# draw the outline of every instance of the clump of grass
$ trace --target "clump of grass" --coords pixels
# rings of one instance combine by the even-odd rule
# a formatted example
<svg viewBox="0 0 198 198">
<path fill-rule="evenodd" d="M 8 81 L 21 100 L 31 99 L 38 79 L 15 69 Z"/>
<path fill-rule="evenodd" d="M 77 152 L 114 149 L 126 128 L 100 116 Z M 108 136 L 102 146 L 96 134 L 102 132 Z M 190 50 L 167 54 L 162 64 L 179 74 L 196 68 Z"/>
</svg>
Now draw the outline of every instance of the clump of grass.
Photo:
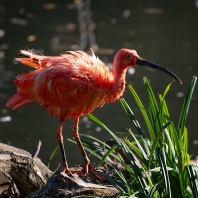
<svg viewBox="0 0 198 198">
<path fill-rule="evenodd" d="M 127 131 L 128 136 L 126 139 L 126 133 L 120 133 L 122 137 L 119 137 L 109 129 L 100 121 L 91 114 L 87 116 L 101 127 L 110 133 L 115 142 L 114 146 L 110 146 L 103 142 L 91 136 L 85 134 L 83 135 L 99 143 L 97 149 L 93 149 L 93 143 L 87 142 L 84 144 L 85 148 L 100 160 L 99 165 L 107 164 L 111 171 L 110 173 L 101 172 L 101 174 L 120 191 L 119 197 L 157 197 L 155 198 L 164 197 L 175 197 L 198 198 L 198 166 L 192 165 L 190 163 L 190 155 L 188 152 L 188 132 L 185 126 L 190 103 L 197 78 L 193 77 L 187 92 L 180 115 L 179 120 L 177 124 L 172 122 L 169 115 L 169 110 L 166 103 L 165 97 L 171 87 L 170 83 L 165 90 L 163 95 L 158 94 L 158 100 L 157 100 L 147 79 L 143 79 L 149 101 L 149 110 L 147 112 L 138 95 L 132 86 L 127 86 L 130 92 L 141 112 L 146 124 L 149 135 L 149 139 L 145 137 L 141 127 L 134 114 L 131 108 L 123 98 L 120 101 L 123 108 L 135 127 L 136 133 L 129 129 Z M 107 159 L 108 157 L 112 157 L 125 168 L 125 173 L 120 171 L 117 167 L 111 164 Z M 99 150 L 106 152 L 102 157 L 98 153 Z M 120 150 L 122 154 L 118 154 L 118 149 Z"/>
</svg>

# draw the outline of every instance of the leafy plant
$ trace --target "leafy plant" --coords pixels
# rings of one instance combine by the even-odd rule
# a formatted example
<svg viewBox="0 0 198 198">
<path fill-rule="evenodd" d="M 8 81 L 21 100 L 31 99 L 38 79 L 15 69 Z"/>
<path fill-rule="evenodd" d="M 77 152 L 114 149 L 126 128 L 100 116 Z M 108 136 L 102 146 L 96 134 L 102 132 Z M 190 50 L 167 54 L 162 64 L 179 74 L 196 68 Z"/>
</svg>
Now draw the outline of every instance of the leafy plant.
<svg viewBox="0 0 198 198">
<path fill-rule="evenodd" d="M 168 108 L 165 99 L 165 97 L 171 86 L 171 84 L 169 84 L 162 95 L 158 94 L 158 102 L 148 81 L 146 78 L 143 79 L 149 101 L 149 110 L 147 112 L 138 95 L 132 86 L 127 86 L 141 112 L 146 124 L 149 138 L 145 137 L 141 127 L 128 103 L 122 98 L 120 101 L 123 108 L 135 127 L 136 134 L 128 128 L 127 133 L 128 137 L 126 137 L 126 133 L 121 133 L 121 138 L 109 129 L 100 121 L 91 114 L 87 116 L 93 121 L 108 132 L 112 137 L 115 143 L 111 146 L 91 136 L 85 134 L 83 135 L 99 143 L 95 149 L 93 149 L 94 145 L 93 143 L 88 142 L 84 145 L 86 149 L 94 155 L 100 160 L 99 164 L 102 165 L 106 163 L 111 171 L 110 173 L 101 172 L 101 174 L 120 191 L 119 197 L 157 197 L 179 197 L 198 198 L 198 167 L 190 164 L 190 156 L 188 152 L 188 132 L 185 126 L 190 103 L 197 78 L 193 77 L 188 89 L 180 115 L 179 121 L 177 125 L 171 121 Z M 117 163 L 120 163 L 125 170 L 121 171 L 107 160 L 108 157 L 112 157 L 117 160 Z M 99 155 L 97 151 L 102 151 L 106 153 L 103 156 Z"/>
</svg>

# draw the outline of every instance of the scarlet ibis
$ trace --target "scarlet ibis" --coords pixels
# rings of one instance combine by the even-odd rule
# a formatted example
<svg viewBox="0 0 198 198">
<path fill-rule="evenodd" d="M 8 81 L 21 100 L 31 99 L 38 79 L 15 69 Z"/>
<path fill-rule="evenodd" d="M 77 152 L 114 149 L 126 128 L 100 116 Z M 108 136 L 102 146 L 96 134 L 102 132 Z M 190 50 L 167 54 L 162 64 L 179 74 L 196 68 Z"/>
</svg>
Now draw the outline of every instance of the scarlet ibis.
<svg viewBox="0 0 198 198">
<path fill-rule="evenodd" d="M 17 93 L 8 99 L 7 106 L 14 110 L 30 102 L 36 101 L 48 110 L 50 114 L 59 118 L 59 124 L 56 136 L 58 141 L 61 153 L 64 173 L 71 173 L 67 163 L 63 141 L 62 129 L 64 120 L 67 118 L 74 118 L 73 136 L 79 148 L 84 160 L 83 166 L 85 175 L 89 173 L 90 162 L 79 138 L 79 118 L 93 111 L 95 108 L 103 106 L 105 103 L 114 102 L 122 96 L 125 89 L 125 77 L 127 69 L 132 66 L 141 65 L 164 71 L 170 75 L 177 81 L 182 84 L 181 80 L 176 75 L 166 68 L 160 65 L 140 57 L 135 50 L 127 49 L 120 49 L 115 55 L 112 67 L 112 71 L 97 57 L 95 56 L 94 52 L 90 55 L 82 51 L 69 51 L 65 54 L 61 54 L 60 56 L 44 56 L 38 55 L 30 51 L 21 50 L 19 55 L 24 56 L 23 58 L 16 58 L 16 60 L 28 66 L 35 68 L 35 70 L 33 70 L 28 73 L 18 76 L 14 82 L 17 88 Z"/>
</svg>

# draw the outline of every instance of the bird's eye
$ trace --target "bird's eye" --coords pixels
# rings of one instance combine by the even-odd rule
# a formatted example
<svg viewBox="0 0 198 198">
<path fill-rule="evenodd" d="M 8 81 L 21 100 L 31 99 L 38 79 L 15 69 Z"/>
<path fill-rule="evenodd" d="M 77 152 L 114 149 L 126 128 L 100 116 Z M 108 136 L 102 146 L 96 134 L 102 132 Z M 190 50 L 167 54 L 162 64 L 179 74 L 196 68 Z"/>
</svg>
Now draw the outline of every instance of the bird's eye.
<svg viewBox="0 0 198 198">
<path fill-rule="evenodd" d="M 130 59 L 131 58 L 131 54 L 127 54 L 126 57 L 126 58 Z"/>
</svg>

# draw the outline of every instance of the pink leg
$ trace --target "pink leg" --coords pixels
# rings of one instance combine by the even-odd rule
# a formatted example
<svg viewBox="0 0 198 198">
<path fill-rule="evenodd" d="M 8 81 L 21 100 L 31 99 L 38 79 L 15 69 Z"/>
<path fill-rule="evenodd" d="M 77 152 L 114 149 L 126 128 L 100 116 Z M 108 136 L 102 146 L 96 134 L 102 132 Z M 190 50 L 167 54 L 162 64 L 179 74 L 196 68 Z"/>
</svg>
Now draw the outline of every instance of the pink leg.
<svg viewBox="0 0 198 198">
<path fill-rule="evenodd" d="M 73 137 L 74 137 L 77 144 L 83 157 L 84 161 L 83 165 L 81 165 L 85 167 L 85 174 L 88 174 L 88 170 L 90 162 L 90 160 L 89 160 L 87 155 L 82 145 L 79 135 L 78 131 L 79 129 L 78 125 L 79 121 L 79 117 L 75 119 L 74 122 L 73 133 Z"/>
<path fill-rule="evenodd" d="M 63 166 L 63 171 L 67 173 L 71 173 L 69 169 L 68 170 L 68 166 L 65 152 L 64 145 L 64 141 L 62 133 L 62 128 L 64 119 L 61 119 L 60 117 L 60 121 L 57 133 L 57 136 L 56 134 L 58 142 L 61 153 Z"/>
<path fill-rule="evenodd" d="M 73 135 L 80 150 L 84 160 L 84 162 L 82 166 L 84 166 L 85 170 L 85 175 L 87 175 L 89 171 L 89 167 L 93 173 L 99 178 L 102 180 L 106 180 L 100 174 L 96 172 L 90 164 L 90 160 L 89 160 L 80 140 L 78 132 L 78 126 L 79 118 L 76 118 L 74 122 Z M 64 119 L 61 119 L 60 117 L 60 121 L 57 133 L 57 138 L 59 145 L 60 150 L 61 152 L 63 167 L 63 173 L 70 174 L 74 173 L 81 174 L 82 174 L 82 171 L 71 171 L 68 167 L 64 146 L 64 141 L 62 133 L 62 128 Z"/>
</svg>

